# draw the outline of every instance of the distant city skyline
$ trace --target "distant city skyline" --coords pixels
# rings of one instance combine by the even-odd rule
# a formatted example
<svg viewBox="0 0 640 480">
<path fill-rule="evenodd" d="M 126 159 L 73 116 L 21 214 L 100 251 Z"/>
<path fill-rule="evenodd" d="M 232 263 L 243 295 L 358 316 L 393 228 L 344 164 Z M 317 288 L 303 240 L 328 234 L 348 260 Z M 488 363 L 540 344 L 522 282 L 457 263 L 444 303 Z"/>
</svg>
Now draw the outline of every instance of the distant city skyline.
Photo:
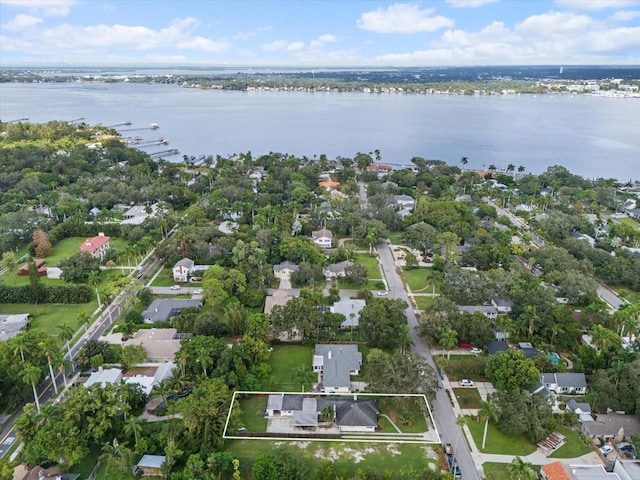
<svg viewBox="0 0 640 480">
<path fill-rule="evenodd" d="M 178 65 L 327 67 L 372 66 L 561 65 L 640 65 L 640 0 L 454 0 L 399 2 L 377 1 L 299 1 L 239 0 L 235 1 L 49 0 L 0 0 L 0 66 L 39 65 Z"/>
</svg>

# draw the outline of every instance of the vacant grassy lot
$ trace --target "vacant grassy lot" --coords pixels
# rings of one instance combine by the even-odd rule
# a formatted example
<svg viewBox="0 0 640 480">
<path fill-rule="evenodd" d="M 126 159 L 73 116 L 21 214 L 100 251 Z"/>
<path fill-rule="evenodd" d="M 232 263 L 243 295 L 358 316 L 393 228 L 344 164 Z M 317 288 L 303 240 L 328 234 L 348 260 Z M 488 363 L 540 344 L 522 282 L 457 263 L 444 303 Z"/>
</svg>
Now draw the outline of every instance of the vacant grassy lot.
<svg viewBox="0 0 640 480">
<path fill-rule="evenodd" d="M 166 286 L 170 286 L 176 283 L 173 279 L 173 272 L 172 267 L 168 267 L 164 266 L 152 283 L 152 286 L 157 286 L 161 287 Z"/>
<path fill-rule="evenodd" d="M 404 232 L 393 232 L 389 234 L 389 239 L 392 245 L 398 245 L 402 244 L 402 241 L 404 237 Z"/>
<path fill-rule="evenodd" d="M 23 313 L 29 313 L 31 316 L 31 328 L 36 328 L 54 336 L 59 335 L 59 329 L 56 327 L 65 323 L 75 329 L 79 327 L 79 320 L 83 314 L 89 315 L 97 309 L 97 300 L 86 304 L 74 304 L 70 305 L 50 304 L 35 305 L 31 304 L 4 304 L 0 305 L 0 313 L 8 314 Z"/>
<path fill-rule="evenodd" d="M 251 479 L 253 465 L 258 457 L 264 453 L 271 453 L 278 447 L 291 452 L 294 457 L 307 464 L 312 473 L 319 471 L 322 461 L 329 460 L 333 465 L 334 471 L 348 473 L 349 477 L 353 476 L 358 469 L 374 471 L 381 474 L 386 471 L 393 472 L 401 470 L 406 471 L 412 469 L 419 472 L 432 468 L 438 468 L 437 457 L 431 447 L 421 445 L 370 443 L 324 442 L 310 442 L 306 441 L 292 442 L 275 442 L 260 440 L 234 440 L 229 442 L 228 450 L 241 460 L 241 471 L 243 479 Z"/>
<path fill-rule="evenodd" d="M 300 366 L 305 366 L 311 373 L 312 367 L 313 348 L 301 345 L 275 345 L 269 361 L 272 370 L 273 384 L 268 386 L 267 389 L 275 391 L 301 391 L 303 385 L 294 383 L 292 377 L 292 373 L 294 369 Z"/>
<path fill-rule="evenodd" d="M 480 403 L 481 399 L 480 395 L 476 388 L 453 388 L 452 390 L 456 396 L 458 403 L 462 409 L 480 409 L 481 407 Z"/>
<path fill-rule="evenodd" d="M 477 355 L 451 355 L 450 360 L 446 362 L 444 369 L 451 381 L 457 381 L 463 378 L 468 378 L 474 381 L 488 381 L 484 373 L 484 357 Z M 446 360 L 446 355 L 443 356 Z"/>
<path fill-rule="evenodd" d="M 590 447 L 584 443 L 578 433 L 568 427 L 559 426 L 554 430 L 566 436 L 565 437 L 565 444 L 549 456 L 553 458 L 575 458 L 586 454 L 593 450 Z"/>
<path fill-rule="evenodd" d="M 368 276 L 369 280 L 379 280 L 382 278 L 377 257 L 372 257 L 367 254 L 356 254 L 354 259 L 356 263 L 359 263 L 367 268 Z"/>
<path fill-rule="evenodd" d="M 419 267 L 421 268 L 408 269 L 404 269 L 404 276 L 411 291 L 422 293 L 433 293 L 435 284 L 435 293 L 440 293 L 439 285 L 435 274 L 431 268 L 425 267 Z"/>
<path fill-rule="evenodd" d="M 414 300 L 417 306 L 420 310 L 424 310 L 430 305 L 433 303 L 433 297 L 421 296 L 413 296 Z"/>
<path fill-rule="evenodd" d="M 427 424 L 421 407 L 425 401 L 418 398 L 410 398 L 398 399 L 390 397 L 378 397 L 381 413 L 388 415 L 391 419 L 400 429 L 404 433 L 420 433 L 428 430 Z M 401 416 L 397 411 L 401 410 L 398 404 L 401 401 L 407 405 L 405 415 Z"/>
<path fill-rule="evenodd" d="M 242 412 L 241 419 L 243 425 L 249 432 L 266 432 L 267 420 L 264 416 L 267 404 L 267 395 L 251 395 L 247 398 L 240 399 L 240 404 Z"/>
<path fill-rule="evenodd" d="M 509 473 L 507 467 L 508 464 L 500 463 L 487 462 L 483 464 L 483 468 L 486 478 L 493 480 L 513 480 Z M 534 466 L 537 472 L 539 470 L 540 466 Z"/>
<path fill-rule="evenodd" d="M 628 225 L 636 229 L 640 229 L 640 224 L 635 220 L 631 218 L 625 217 L 623 217 L 618 219 L 621 223 Z"/>
<path fill-rule="evenodd" d="M 489 453 L 510 455 L 525 456 L 530 454 L 536 450 L 536 446 L 532 444 L 522 437 L 509 437 L 503 434 L 498 430 L 493 422 L 489 423 L 486 442 L 486 448 L 482 451 L 482 440 L 484 429 L 484 422 L 478 423 L 475 417 L 467 417 L 467 425 L 479 450 L 484 453 Z"/>
</svg>

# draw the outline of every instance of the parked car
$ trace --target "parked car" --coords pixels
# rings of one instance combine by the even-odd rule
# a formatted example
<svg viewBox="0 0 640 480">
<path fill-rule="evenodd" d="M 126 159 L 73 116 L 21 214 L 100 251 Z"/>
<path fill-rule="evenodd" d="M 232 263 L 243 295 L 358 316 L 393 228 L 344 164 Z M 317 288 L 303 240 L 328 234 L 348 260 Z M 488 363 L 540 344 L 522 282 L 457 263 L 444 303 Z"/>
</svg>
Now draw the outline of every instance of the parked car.
<svg viewBox="0 0 640 480">
<path fill-rule="evenodd" d="M 450 443 L 446 443 L 444 446 L 444 451 L 447 456 L 453 456 L 454 453 L 452 445 Z"/>
<path fill-rule="evenodd" d="M 601 453 L 605 456 L 607 456 L 607 454 L 613 450 L 613 447 L 610 445 L 606 444 L 600 447 L 600 449 Z"/>
<path fill-rule="evenodd" d="M 376 294 L 379 296 L 384 296 L 388 295 L 389 292 L 387 291 L 381 291 Z"/>
<path fill-rule="evenodd" d="M 469 379 L 461 379 L 459 382 L 460 386 L 467 387 L 472 387 L 474 386 L 474 382 Z"/>
<path fill-rule="evenodd" d="M 169 288 L 172 290 L 177 290 L 181 289 L 181 286 L 179 285 L 173 285 Z"/>
<path fill-rule="evenodd" d="M 482 352 L 482 350 L 476 347 L 474 347 L 470 349 L 470 353 L 473 354 L 481 354 Z"/>
<path fill-rule="evenodd" d="M 193 293 L 197 295 L 199 295 L 203 293 L 203 289 L 202 288 L 199 288 L 195 289 Z"/>
</svg>

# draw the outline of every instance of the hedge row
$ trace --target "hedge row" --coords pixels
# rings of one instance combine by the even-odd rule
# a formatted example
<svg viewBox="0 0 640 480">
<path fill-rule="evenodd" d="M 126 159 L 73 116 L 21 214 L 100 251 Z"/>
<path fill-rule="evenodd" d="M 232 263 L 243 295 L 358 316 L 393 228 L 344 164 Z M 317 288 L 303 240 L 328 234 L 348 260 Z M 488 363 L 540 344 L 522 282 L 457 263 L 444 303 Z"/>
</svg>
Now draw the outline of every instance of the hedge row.
<svg viewBox="0 0 640 480">
<path fill-rule="evenodd" d="M 34 289 L 29 285 L 14 287 L 0 286 L 0 303 L 12 304 L 13 303 L 46 303 L 69 304 L 76 304 L 87 303 L 92 300 L 92 289 L 86 285 L 77 285 L 49 286 L 40 284 Z"/>
</svg>

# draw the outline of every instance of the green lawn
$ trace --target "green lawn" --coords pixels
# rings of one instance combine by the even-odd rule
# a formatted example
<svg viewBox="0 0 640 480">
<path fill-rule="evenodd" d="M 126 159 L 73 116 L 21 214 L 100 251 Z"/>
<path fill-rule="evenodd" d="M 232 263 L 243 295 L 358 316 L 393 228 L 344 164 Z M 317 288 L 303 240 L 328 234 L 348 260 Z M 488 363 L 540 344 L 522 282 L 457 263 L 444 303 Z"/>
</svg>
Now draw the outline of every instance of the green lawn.
<svg viewBox="0 0 640 480">
<path fill-rule="evenodd" d="M 379 267 L 379 263 L 377 257 L 372 257 L 367 254 L 355 254 L 355 262 L 367 267 L 368 277 L 370 280 L 374 280 L 381 279 L 381 272 Z"/>
<path fill-rule="evenodd" d="M 398 245 L 402 244 L 402 241 L 404 237 L 404 232 L 393 232 L 389 234 L 389 239 L 392 245 Z"/>
<path fill-rule="evenodd" d="M 244 427 L 251 432 L 266 432 L 267 420 L 264 416 L 267 404 L 267 395 L 251 395 L 247 398 L 240 399 L 240 406 L 242 411 L 241 420 Z"/>
<path fill-rule="evenodd" d="M 493 422 L 489 423 L 486 442 L 486 448 L 482 450 L 482 442 L 484 427 L 484 422 L 478 423 L 475 417 L 467 417 L 467 425 L 472 434 L 475 443 L 479 450 L 484 453 L 504 454 L 507 455 L 526 456 L 532 453 L 536 450 L 536 446 L 532 444 L 522 437 L 509 437 L 501 433 L 497 428 Z"/>
<path fill-rule="evenodd" d="M 366 289 L 371 291 L 378 290 L 384 290 L 385 286 L 384 282 L 380 279 L 376 280 L 370 280 L 364 285 L 357 285 L 346 281 L 341 279 L 337 283 L 337 287 L 342 290 L 361 290 Z"/>
<path fill-rule="evenodd" d="M 559 426 L 554 430 L 566 436 L 565 437 L 565 444 L 549 456 L 553 458 L 575 458 L 589 453 L 592 449 L 584 443 L 578 433 L 568 427 Z"/>
<path fill-rule="evenodd" d="M 618 220 L 622 223 L 630 226 L 636 229 L 640 229 L 640 225 L 638 222 L 631 218 L 626 217 L 618 218 Z"/>
<path fill-rule="evenodd" d="M 403 269 L 405 278 L 410 289 L 414 292 L 429 293 L 433 293 L 433 286 L 435 282 L 435 293 L 440 293 L 439 283 L 434 278 L 433 268 L 421 267 L 420 268 L 408 269 Z"/>
<path fill-rule="evenodd" d="M 80 247 L 86 238 L 83 237 L 69 237 L 59 241 L 53 248 L 53 253 L 45 258 L 47 266 L 59 266 L 61 260 L 69 257 L 78 252 Z"/>
<path fill-rule="evenodd" d="M 405 417 L 400 417 L 396 410 L 398 410 L 397 399 L 390 397 L 378 397 L 381 413 L 388 415 L 400 429 L 404 433 L 420 433 L 428 430 L 427 424 L 421 408 L 425 401 L 416 397 L 402 400 L 408 403 L 407 412 Z M 379 418 L 384 419 L 384 417 Z"/>
<path fill-rule="evenodd" d="M 173 279 L 173 272 L 172 267 L 163 267 L 160 273 L 156 277 L 152 283 L 152 286 L 156 286 L 161 287 L 171 286 L 176 283 Z"/>
<path fill-rule="evenodd" d="M 453 388 L 452 390 L 456 396 L 458 403 L 462 409 L 480 409 L 481 407 L 480 403 L 481 399 L 480 395 L 476 388 Z"/>
<path fill-rule="evenodd" d="M 55 304 L 44 304 L 40 305 L 26 304 L 4 304 L 0 305 L 0 313 L 8 314 L 21 313 L 31 313 L 31 328 L 36 328 L 45 332 L 51 335 L 57 336 L 59 332 L 58 325 L 66 324 L 75 329 L 79 327 L 79 319 L 82 314 L 91 315 L 97 308 L 97 300 L 86 304 L 73 304 L 69 305 Z"/>
<path fill-rule="evenodd" d="M 303 385 L 294 384 L 292 378 L 292 372 L 294 368 L 301 366 L 306 366 L 311 372 L 312 368 L 313 347 L 298 345 L 275 345 L 269 361 L 275 382 L 267 388 L 270 390 L 277 391 L 301 391 Z"/>
<path fill-rule="evenodd" d="M 484 357 L 477 355 L 451 355 L 449 361 L 445 364 L 444 369 L 447 375 L 451 381 L 457 381 L 463 378 L 468 378 L 474 381 L 488 381 L 484 373 Z"/>
<path fill-rule="evenodd" d="M 408 444 L 359 443 L 343 442 L 275 442 L 263 440 L 234 440 L 229 442 L 228 450 L 241 460 L 241 471 L 243 479 L 251 479 L 253 463 L 262 453 L 271 453 L 279 445 L 284 449 L 292 453 L 294 457 L 308 465 L 311 473 L 317 472 L 322 462 L 330 457 L 335 472 L 346 473 L 350 479 L 360 469 L 373 471 L 381 474 L 387 470 L 391 472 L 413 470 L 420 472 L 426 471 L 431 463 L 438 464 L 430 447 Z M 431 460 L 427 458 L 425 449 L 429 449 Z"/>
<path fill-rule="evenodd" d="M 137 477 L 132 474 L 128 473 L 122 473 L 112 468 L 109 468 L 108 462 L 103 462 L 100 467 L 96 476 L 96 480 L 134 480 L 141 477 Z M 86 476 L 82 478 L 87 478 Z"/>
<path fill-rule="evenodd" d="M 433 297 L 421 296 L 413 296 L 414 300 L 417 306 L 420 310 L 424 310 L 430 305 L 433 303 L 434 299 Z"/>
<path fill-rule="evenodd" d="M 512 480 L 507 469 L 508 464 L 500 463 L 487 462 L 483 464 L 483 468 L 486 478 L 493 480 Z M 540 466 L 535 466 L 536 470 L 539 470 Z"/>
</svg>

